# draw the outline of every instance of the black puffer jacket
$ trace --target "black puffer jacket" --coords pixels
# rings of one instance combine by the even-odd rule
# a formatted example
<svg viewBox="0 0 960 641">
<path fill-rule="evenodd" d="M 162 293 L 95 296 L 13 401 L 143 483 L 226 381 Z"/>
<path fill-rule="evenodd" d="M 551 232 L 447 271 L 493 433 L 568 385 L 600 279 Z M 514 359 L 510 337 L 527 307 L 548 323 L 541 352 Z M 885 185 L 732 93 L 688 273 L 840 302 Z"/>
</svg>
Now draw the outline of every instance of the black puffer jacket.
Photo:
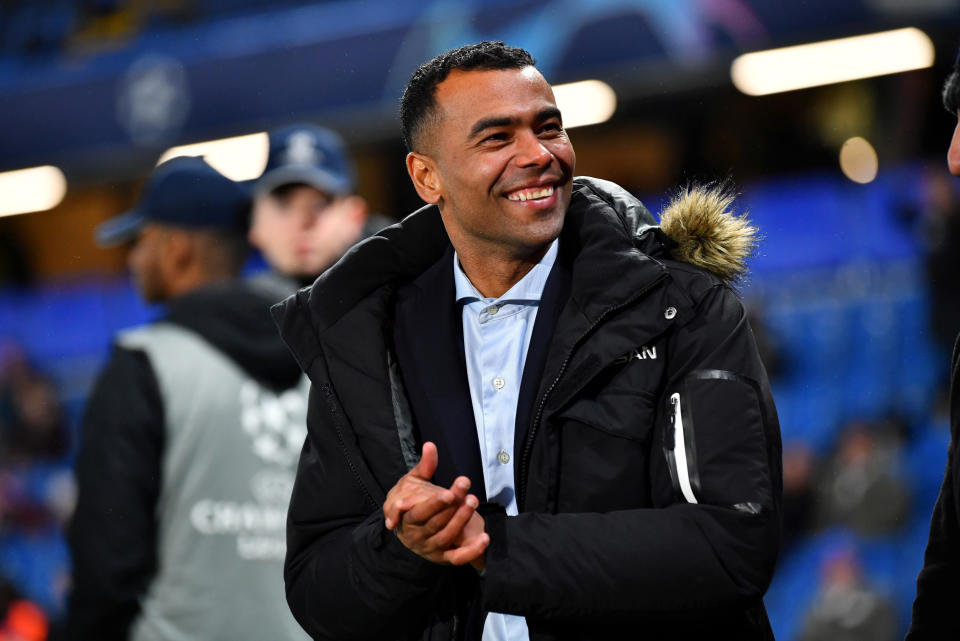
<svg viewBox="0 0 960 641">
<path fill-rule="evenodd" d="M 774 571 L 780 537 L 781 484 L 779 427 L 766 376 L 739 299 L 724 281 L 701 268 L 668 258 L 674 246 L 639 202 L 611 183 L 578 177 L 560 241 L 559 265 L 569 273 L 569 295 L 558 314 L 532 408 L 525 440 L 514 461 L 520 514 L 486 513 L 486 527 L 491 536 L 482 580 L 471 569 L 438 567 L 408 552 L 384 527 L 380 507 L 386 493 L 413 463 L 420 440 L 392 343 L 395 298 L 445 256 L 450 246 L 436 209 L 428 206 L 360 245 L 309 288 L 273 308 L 283 336 L 313 383 L 305 444 L 289 514 L 286 578 L 289 604 L 300 622 L 316 639 L 469 638 L 477 609 L 526 615 L 532 639 L 751 639 L 772 638 L 761 600 Z M 703 215 L 694 205 L 685 215 Z"/>
</svg>

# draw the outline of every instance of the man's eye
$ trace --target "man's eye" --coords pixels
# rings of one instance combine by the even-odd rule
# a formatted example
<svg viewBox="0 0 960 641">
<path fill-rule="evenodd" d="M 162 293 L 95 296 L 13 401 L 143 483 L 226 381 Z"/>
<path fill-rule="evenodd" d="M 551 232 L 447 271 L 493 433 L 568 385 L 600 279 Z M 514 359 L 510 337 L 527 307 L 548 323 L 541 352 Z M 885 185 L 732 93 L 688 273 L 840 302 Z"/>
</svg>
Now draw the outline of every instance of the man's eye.
<svg viewBox="0 0 960 641">
<path fill-rule="evenodd" d="M 508 137 L 506 133 L 502 132 L 492 134 L 484 138 L 483 142 L 499 142 L 507 140 Z"/>
<path fill-rule="evenodd" d="M 541 129 L 541 131 L 550 132 L 557 132 L 562 131 L 562 124 L 554 122 L 552 123 L 548 123 L 544 125 Z"/>
</svg>

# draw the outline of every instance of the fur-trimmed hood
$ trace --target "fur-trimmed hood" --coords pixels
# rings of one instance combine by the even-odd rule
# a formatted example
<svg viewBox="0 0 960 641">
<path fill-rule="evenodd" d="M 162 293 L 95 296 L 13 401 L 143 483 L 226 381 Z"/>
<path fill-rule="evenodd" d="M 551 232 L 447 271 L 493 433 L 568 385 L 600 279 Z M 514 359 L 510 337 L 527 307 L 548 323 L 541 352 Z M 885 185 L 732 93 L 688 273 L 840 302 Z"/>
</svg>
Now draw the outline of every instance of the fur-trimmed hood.
<svg viewBox="0 0 960 641">
<path fill-rule="evenodd" d="M 634 238 L 635 245 L 643 252 L 654 257 L 668 257 L 709 271 L 725 282 L 735 282 L 747 273 L 746 260 L 754 251 L 758 243 L 758 229 L 751 225 L 746 213 L 738 214 L 733 211 L 734 195 L 728 188 L 702 185 L 690 186 L 679 190 L 660 214 L 659 226 L 654 216 L 628 191 L 613 182 L 587 176 L 579 176 L 574 180 L 575 188 L 586 188 L 610 204 Z"/>
<path fill-rule="evenodd" d="M 671 253 L 673 258 L 708 270 L 727 282 L 735 281 L 744 276 L 747 270 L 746 260 L 754 251 L 758 242 L 758 228 L 750 224 L 746 213 L 736 214 L 733 210 L 734 194 L 728 189 L 704 186 L 690 186 L 679 191 L 660 214 L 660 227 L 663 233 L 676 244 Z"/>
</svg>

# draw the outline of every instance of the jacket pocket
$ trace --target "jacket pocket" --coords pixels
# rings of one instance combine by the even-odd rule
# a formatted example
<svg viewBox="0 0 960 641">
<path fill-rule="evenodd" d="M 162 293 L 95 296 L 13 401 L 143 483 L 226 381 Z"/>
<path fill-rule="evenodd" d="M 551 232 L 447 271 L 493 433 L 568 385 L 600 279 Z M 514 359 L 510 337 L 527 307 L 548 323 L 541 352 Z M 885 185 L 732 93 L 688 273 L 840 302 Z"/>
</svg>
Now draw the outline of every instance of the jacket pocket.
<svg viewBox="0 0 960 641">
<path fill-rule="evenodd" d="M 726 370 L 697 370 L 689 374 L 678 387 L 667 394 L 665 412 L 669 419 L 669 425 L 663 434 L 663 450 L 677 499 L 690 503 L 705 503 L 755 513 L 773 508 L 772 490 L 766 430 L 767 424 L 757 382 Z"/>
<path fill-rule="evenodd" d="M 605 389 L 596 397 L 579 399 L 560 412 L 559 418 L 563 420 L 573 420 L 610 435 L 631 440 L 646 440 L 650 431 L 654 409 L 654 396 L 644 391 L 624 389 Z"/>
<path fill-rule="evenodd" d="M 544 478 L 556 478 L 556 510 L 561 511 L 609 512 L 650 506 L 650 489 L 648 464 L 655 407 L 655 397 L 638 391 L 605 388 L 596 396 L 581 398 L 564 409 L 551 423 L 545 442 L 556 442 L 557 460 L 542 472 Z"/>
</svg>

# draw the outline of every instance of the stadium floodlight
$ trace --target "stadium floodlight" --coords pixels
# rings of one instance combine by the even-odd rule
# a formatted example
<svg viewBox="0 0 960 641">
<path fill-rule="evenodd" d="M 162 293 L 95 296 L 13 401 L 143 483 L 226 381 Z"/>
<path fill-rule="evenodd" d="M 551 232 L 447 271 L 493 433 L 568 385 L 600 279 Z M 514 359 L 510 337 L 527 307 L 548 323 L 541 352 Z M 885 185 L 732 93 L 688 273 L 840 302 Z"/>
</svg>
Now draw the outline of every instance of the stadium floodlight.
<svg viewBox="0 0 960 641">
<path fill-rule="evenodd" d="M 855 182 L 862 184 L 870 183 L 876 178 L 878 171 L 878 156 L 873 146 L 864 138 L 857 136 L 849 139 L 843 143 L 839 155 L 839 163 L 842 171 L 846 177 Z"/>
<path fill-rule="evenodd" d="M 615 92 L 610 86 L 599 80 L 586 80 L 582 81 L 552 86 L 557 105 L 563 116 L 563 124 L 566 129 L 605 122 L 612 116 L 616 109 L 617 99 Z"/>
<path fill-rule="evenodd" d="M 749 53 L 740 56 L 733 61 L 730 72 L 733 83 L 743 93 L 754 96 L 764 95 L 932 67 L 935 56 L 934 46 L 929 36 L 919 29 L 910 27 L 889 31 Z"/>
<path fill-rule="evenodd" d="M 0 217 L 49 210 L 58 205 L 64 198 L 67 188 L 67 183 L 63 172 L 55 166 L 46 165 L 0 173 Z"/>
<path fill-rule="evenodd" d="M 167 150 L 158 160 L 158 164 L 177 156 L 201 156 L 213 167 L 225 176 L 236 181 L 251 180 L 259 177 L 266 166 L 269 146 L 268 136 L 266 132 L 257 133 L 178 146 Z"/>
</svg>

